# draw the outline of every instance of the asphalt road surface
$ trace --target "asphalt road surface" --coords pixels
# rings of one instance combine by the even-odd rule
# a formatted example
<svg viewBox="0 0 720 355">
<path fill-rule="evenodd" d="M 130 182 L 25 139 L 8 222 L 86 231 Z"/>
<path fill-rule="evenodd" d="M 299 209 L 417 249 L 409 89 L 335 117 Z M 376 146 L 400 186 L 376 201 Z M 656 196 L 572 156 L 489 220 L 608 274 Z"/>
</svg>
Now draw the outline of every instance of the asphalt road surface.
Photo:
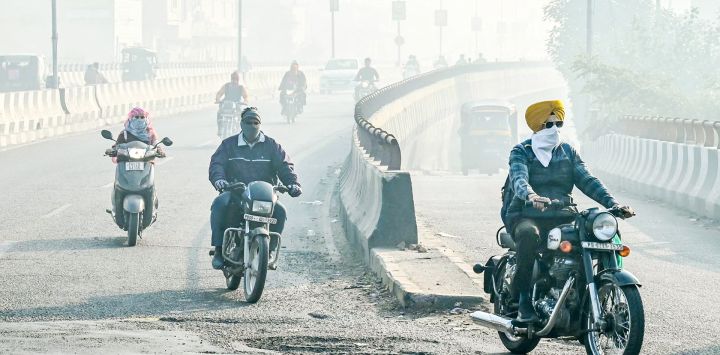
<svg viewBox="0 0 720 355">
<path fill-rule="evenodd" d="M 208 159 L 216 147 L 214 109 L 154 120 L 159 135 L 172 137 L 176 144 L 166 149 L 168 158 L 158 163 L 156 177 L 160 203 L 159 221 L 148 229 L 136 247 L 127 247 L 125 235 L 104 211 L 108 207 L 115 166 L 102 153 L 111 144 L 94 131 L 0 151 L 0 182 L 3 197 L 0 206 L 0 353 L 67 352 L 87 353 L 118 352 L 256 353 L 264 351 L 286 353 L 446 354 L 451 353 L 502 353 L 504 349 L 492 332 L 472 327 L 466 314 L 451 315 L 445 310 L 405 313 L 368 273 L 361 259 L 354 255 L 340 232 L 332 196 L 339 169 L 349 150 L 353 105 L 350 93 L 331 96 L 311 96 L 306 111 L 293 126 L 282 123 L 276 101 L 256 102 L 264 116 L 263 131 L 281 142 L 295 161 L 305 192 L 298 200 L 283 196 L 289 215 L 279 269 L 270 273 L 262 300 L 255 305 L 246 304 L 241 291 L 226 292 L 223 274 L 210 268 L 209 248 L 209 205 L 216 194 L 207 180 Z M 554 354 L 567 346 L 559 343 L 537 353 Z"/>
</svg>

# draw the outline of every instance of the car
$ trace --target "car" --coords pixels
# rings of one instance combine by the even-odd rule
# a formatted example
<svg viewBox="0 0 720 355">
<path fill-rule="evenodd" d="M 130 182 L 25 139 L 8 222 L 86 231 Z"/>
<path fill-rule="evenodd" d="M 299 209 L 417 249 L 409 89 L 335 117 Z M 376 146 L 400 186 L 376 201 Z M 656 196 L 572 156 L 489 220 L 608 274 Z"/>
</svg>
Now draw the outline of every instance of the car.
<svg viewBox="0 0 720 355">
<path fill-rule="evenodd" d="M 331 93 L 334 91 L 354 90 L 355 84 L 354 80 L 359 68 L 359 63 L 357 59 L 330 59 L 321 71 L 320 82 L 320 89 L 321 93 Z"/>
</svg>

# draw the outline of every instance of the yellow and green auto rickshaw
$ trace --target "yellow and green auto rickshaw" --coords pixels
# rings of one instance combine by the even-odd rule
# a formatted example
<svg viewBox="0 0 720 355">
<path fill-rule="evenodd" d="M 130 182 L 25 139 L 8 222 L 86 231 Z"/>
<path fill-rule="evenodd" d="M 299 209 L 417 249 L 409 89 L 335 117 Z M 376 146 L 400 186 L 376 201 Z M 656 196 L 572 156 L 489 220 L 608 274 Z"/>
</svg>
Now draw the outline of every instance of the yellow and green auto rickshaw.
<svg viewBox="0 0 720 355">
<path fill-rule="evenodd" d="M 507 159 L 510 149 L 518 142 L 517 123 L 517 112 L 514 105 L 504 100 L 481 100 L 464 103 L 461 110 L 461 123 L 459 131 L 461 143 L 461 169 L 463 174 L 467 175 L 471 169 L 478 169 L 480 173 L 492 174 L 507 166 Z"/>
<path fill-rule="evenodd" d="M 122 80 L 127 81 L 150 80 L 155 79 L 157 67 L 157 57 L 156 53 L 148 49 L 140 47 L 130 47 L 122 50 Z"/>
</svg>

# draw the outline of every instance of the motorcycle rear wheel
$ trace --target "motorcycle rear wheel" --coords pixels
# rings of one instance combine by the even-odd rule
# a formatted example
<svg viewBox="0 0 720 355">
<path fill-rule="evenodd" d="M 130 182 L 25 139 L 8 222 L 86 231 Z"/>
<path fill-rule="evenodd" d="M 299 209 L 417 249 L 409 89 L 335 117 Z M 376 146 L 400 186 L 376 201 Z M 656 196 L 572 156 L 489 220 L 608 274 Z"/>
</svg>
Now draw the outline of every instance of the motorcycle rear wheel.
<svg viewBox="0 0 720 355">
<path fill-rule="evenodd" d="M 501 341 L 508 351 L 514 354 L 525 354 L 531 352 L 539 343 L 541 339 L 538 337 L 529 339 L 523 336 L 514 336 L 514 335 L 499 331 L 498 334 Z M 502 302 L 502 297 L 510 297 L 506 295 L 500 297 L 495 297 L 494 306 L 494 314 L 513 318 L 517 316 L 517 312 L 505 309 L 505 307 Z M 503 290 L 503 279 L 501 278 L 494 281 L 496 282 L 495 289 L 499 290 Z M 498 275 L 505 275 L 505 267 L 506 263 L 503 263 L 502 268 L 498 271 Z"/>
<path fill-rule="evenodd" d="M 139 232 L 140 224 L 139 226 L 140 217 L 139 213 L 130 213 L 128 216 L 128 246 L 132 247 L 136 245 Z"/>
<path fill-rule="evenodd" d="M 268 269 L 269 253 L 268 237 L 259 235 L 251 239 L 249 250 L 249 267 L 245 268 L 244 283 L 245 298 L 248 303 L 256 303 L 260 298 L 263 292 Z"/>
<path fill-rule="evenodd" d="M 611 282 L 605 282 L 598 286 L 598 294 L 603 318 L 609 323 L 608 328 L 600 332 L 586 332 L 584 342 L 587 354 L 597 355 L 614 354 L 632 355 L 640 353 L 644 336 L 644 310 L 641 297 L 637 285 L 619 286 Z M 587 329 L 591 329 L 592 315 L 588 302 L 585 325 Z"/>
</svg>

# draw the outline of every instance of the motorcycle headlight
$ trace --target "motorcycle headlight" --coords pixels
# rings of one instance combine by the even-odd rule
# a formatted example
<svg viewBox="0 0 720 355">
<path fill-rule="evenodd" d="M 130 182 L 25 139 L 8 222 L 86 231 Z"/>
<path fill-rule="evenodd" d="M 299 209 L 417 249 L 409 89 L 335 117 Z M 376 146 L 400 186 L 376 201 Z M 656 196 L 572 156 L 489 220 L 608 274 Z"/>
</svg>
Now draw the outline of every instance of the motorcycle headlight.
<svg viewBox="0 0 720 355">
<path fill-rule="evenodd" d="M 252 208 L 252 212 L 255 213 L 267 215 L 271 213 L 273 205 L 272 202 L 260 201 L 254 201 L 253 204 Z"/>
<path fill-rule="evenodd" d="M 363 81 L 361 85 L 362 85 L 363 88 L 367 88 L 369 85 L 370 84 L 366 81 Z"/>
<path fill-rule="evenodd" d="M 129 148 L 131 149 L 128 149 L 128 154 L 131 159 L 135 159 L 140 160 L 144 158 L 145 156 L 146 149 L 133 148 Z"/>
<path fill-rule="evenodd" d="M 604 241 L 608 241 L 613 238 L 616 234 L 618 229 L 618 223 L 615 217 L 609 213 L 604 212 L 597 215 L 593 221 L 592 226 L 593 233 L 598 240 Z"/>
<path fill-rule="evenodd" d="M 286 90 L 286 95 L 291 95 L 293 94 L 293 90 Z"/>
</svg>

